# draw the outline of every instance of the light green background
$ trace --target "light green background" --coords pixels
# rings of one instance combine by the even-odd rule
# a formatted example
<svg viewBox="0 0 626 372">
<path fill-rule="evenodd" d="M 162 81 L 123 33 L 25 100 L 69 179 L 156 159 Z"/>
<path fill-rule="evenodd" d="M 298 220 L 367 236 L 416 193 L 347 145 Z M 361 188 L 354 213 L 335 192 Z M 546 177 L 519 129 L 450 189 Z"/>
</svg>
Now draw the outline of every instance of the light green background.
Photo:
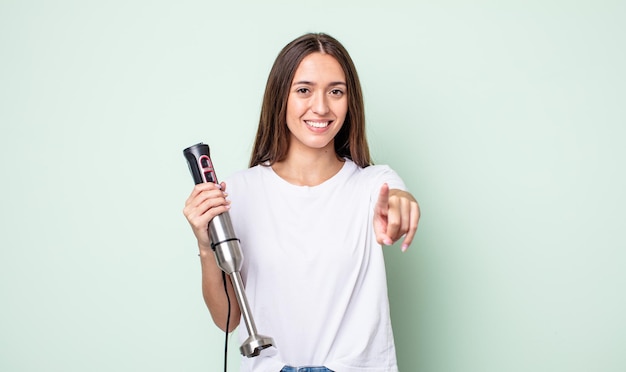
<svg viewBox="0 0 626 372">
<path fill-rule="evenodd" d="M 626 371 L 626 238 L 624 234 L 626 135 L 626 7 L 619 1 L 511 1 L 375 2 L 300 2 L 118 1 L 0 1 L 0 371 L 218 371 L 222 365 L 223 334 L 214 327 L 201 299 L 199 264 L 192 234 L 182 215 L 182 206 L 193 185 L 181 149 L 202 140 L 210 144 L 218 173 L 222 178 L 247 165 L 264 85 L 272 61 L 285 43 L 307 31 L 327 31 L 345 44 L 359 68 L 366 100 L 370 144 L 376 162 L 394 166 L 421 203 L 423 216 L 414 246 L 404 255 L 397 246 L 386 249 L 392 311 L 400 367 L 403 372 Z M 229 359 L 234 372 L 239 355 L 233 340 Z"/>
</svg>

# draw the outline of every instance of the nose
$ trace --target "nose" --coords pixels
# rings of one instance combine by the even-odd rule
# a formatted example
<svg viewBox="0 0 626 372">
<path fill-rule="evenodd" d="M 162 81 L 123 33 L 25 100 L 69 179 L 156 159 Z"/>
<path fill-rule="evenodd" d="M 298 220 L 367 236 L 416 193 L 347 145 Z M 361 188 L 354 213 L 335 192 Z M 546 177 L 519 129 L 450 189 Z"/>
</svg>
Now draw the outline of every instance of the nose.
<svg viewBox="0 0 626 372">
<path fill-rule="evenodd" d="M 324 115 L 328 113 L 329 112 L 329 108 L 326 94 L 323 92 L 317 92 L 313 97 L 311 109 L 314 113 L 320 115 Z"/>
</svg>

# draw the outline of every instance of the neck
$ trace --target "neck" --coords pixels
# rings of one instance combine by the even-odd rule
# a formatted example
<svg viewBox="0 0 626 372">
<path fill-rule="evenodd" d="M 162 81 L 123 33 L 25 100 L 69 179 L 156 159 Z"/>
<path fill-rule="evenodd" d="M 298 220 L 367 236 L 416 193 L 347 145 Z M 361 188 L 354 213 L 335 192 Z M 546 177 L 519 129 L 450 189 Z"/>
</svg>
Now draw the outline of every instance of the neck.
<svg viewBox="0 0 626 372">
<path fill-rule="evenodd" d="M 343 166 L 344 160 L 339 158 L 335 152 L 333 146 L 325 148 L 312 151 L 289 151 L 286 158 L 282 161 L 274 163 L 272 167 L 275 173 L 288 182 L 295 185 L 302 186 L 316 186 L 336 175 Z"/>
</svg>

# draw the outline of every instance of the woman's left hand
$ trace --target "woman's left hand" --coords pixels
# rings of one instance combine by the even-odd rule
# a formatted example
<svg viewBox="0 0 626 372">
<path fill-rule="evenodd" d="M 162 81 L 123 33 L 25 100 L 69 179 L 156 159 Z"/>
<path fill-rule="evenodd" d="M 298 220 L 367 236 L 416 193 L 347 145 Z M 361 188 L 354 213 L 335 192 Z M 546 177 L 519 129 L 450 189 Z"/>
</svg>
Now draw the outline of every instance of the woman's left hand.
<svg viewBox="0 0 626 372">
<path fill-rule="evenodd" d="M 397 189 L 390 190 L 386 182 L 381 188 L 377 202 L 374 211 L 374 230 L 378 244 L 391 245 L 405 236 L 402 243 L 402 251 L 405 251 L 411 243 L 417 230 L 418 224 L 420 217 L 420 208 L 415 198 L 408 192 Z"/>
</svg>

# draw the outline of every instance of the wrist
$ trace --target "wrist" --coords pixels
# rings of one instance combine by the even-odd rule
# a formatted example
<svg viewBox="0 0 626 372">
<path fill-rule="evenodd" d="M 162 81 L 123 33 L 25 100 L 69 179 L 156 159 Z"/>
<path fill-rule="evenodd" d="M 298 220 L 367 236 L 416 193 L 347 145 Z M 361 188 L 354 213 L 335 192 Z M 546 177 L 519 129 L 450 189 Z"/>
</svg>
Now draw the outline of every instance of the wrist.
<svg viewBox="0 0 626 372">
<path fill-rule="evenodd" d="M 199 257 L 204 258 L 213 256 L 213 251 L 210 245 L 209 246 L 205 246 L 205 245 L 200 244 L 198 245 L 199 251 L 198 256 L 201 256 Z"/>
</svg>

